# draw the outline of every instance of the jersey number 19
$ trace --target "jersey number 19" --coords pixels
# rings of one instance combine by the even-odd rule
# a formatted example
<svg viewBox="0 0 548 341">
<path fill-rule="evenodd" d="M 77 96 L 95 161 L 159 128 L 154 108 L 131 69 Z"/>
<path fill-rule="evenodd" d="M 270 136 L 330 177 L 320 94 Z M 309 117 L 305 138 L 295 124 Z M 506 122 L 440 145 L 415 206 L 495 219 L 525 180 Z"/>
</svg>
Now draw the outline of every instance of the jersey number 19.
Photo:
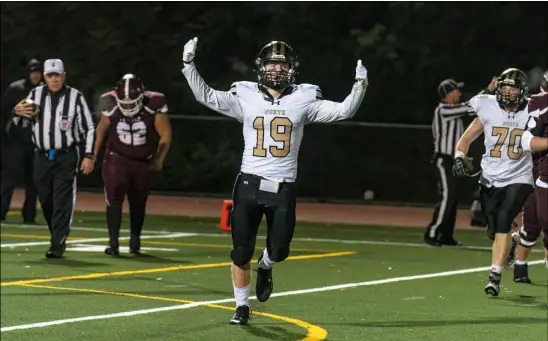
<svg viewBox="0 0 548 341">
<path fill-rule="evenodd" d="M 270 123 L 270 135 L 273 141 L 281 143 L 281 147 L 275 146 L 271 146 L 267 149 L 273 157 L 286 157 L 290 151 L 290 143 L 292 127 L 292 123 L 290 119 L 286 117 L 274 117 Z M 264 116 L 255 117 L 253 124 L 254 129 L 257 130 L 257 142 L 253 150 L 253 156 L 260 157 L 267 157 L 267 150 L 264 146 Z"/>
</svg>

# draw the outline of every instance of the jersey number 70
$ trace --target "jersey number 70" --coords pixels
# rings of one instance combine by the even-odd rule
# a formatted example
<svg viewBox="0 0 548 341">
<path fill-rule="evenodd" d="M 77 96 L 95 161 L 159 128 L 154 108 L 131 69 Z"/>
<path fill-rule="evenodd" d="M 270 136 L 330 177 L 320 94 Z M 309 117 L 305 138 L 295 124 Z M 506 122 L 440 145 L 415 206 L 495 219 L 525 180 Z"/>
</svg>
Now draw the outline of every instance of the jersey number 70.
<svg viewBox="0 0 548 341">
<path fill-rule="evenodd" d="M 520 159 L 523 153 L 521 145 L 521 141 L 517 141 L 519 136 L 520 140 L 525 130 L 516 128 L 512 130 L 509 134 L 509 127 L 493 127 L 491 136 L 498 136 L 497 142 L 492 150 L 491 148 L 490 155 L 492 157 L 501 158 L 501 149 L 509 135 L 509 139 L 508 144 L 507 154 L 510 159 L 515 160 Z"/>
<path fill-rule="evenodd" d="M 274 117 L 270 123 L 270 137 L 276 142 L 282 143 L 282 147 L 274 146 L 270 146 L 268 150 L 273 157 L 286 157 L 290 151 L 290 144 L 292 128 L 292 123 L 290 119 L 286 117 Z M 254 129 L 257 130 L 257 142 L 253 150 L 253 156 L 260 157 L 267 157 L 267 150 L 264 146 L 264 116 L 255 117 L 253 124 Z"/>
</svg>

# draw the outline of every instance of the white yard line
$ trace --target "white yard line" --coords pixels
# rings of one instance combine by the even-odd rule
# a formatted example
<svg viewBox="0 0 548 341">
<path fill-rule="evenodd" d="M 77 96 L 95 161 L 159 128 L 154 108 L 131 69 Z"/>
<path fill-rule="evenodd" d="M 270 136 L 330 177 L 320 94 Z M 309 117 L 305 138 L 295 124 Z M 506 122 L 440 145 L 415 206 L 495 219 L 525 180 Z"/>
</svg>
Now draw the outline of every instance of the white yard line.
<svg viewBox="0 0 548 341">
<path fill-rule="evenodd" d="M 338 244 L 354 244 L 373 245 L 396 246 L 411 247 L 434 248 L 428 244 L 422 243 L 389 242 L 366 240 L 347 240 L 337 239 L 315 238 L 293 238 L 292 241 L 305 242 L 333 243 Z M 227 233 L 188 233 L 188 236 L 229 238 L 231 234 Z M 48 226 L 42 225 L 31 225 L 9 224 L 1 224 L 8 227 L 21 228 L 39 228 L 41 229 Z M 454 248 L 462 249 L 481 250 L 491 251 L 491 246 L 466 246 L 454 247 Z M 71 227 L 71 230 L 92 231 L 99 231 L 106 232 L 106 229 L 83 227 Z M 174 233 L 167 231 L 143 231 L 143 233 L 150 234 L 156 233 L 161 234 L 171 235 Z M 538 253 L 543 252 L 543 249 L 532 249 L 532 252 Z M 266 239 L 266 236 L 260 236 L 259 234 L 258 239 Z M 41 242 L 37 242 L 41 244 L 34 244 L 37 245 L 46 245 Z M 453 248 L 453 247 L 443 247 L 446 248 Z"/>
<path fill-rule="evenodd" d="M 141 236 L 141 239 L 165 239 L 185 237 L 189 237 L 196 236 L 196 233 L 171 233 L 173 234 L 157 235 L 145 235 Z M 27 246 L 31 246 L 50 245 L 50 241 L 46 241 L 42 242 L 24 242 L 20 243 L 0 244 L 1 249 L 7 247 L 11 248 Z M 94 242 L 108 242 L 110 238 L 88 238 L 90 239 L 67 240 L 66 243 L 69 244 L 78 244 Z M 119 240 L 129 240 L 131 237 L 120 237 Z"/>
<path fill-rule="evenodd" d="M 1 332 L 39 328 L 70 323 L 85 321 L 107 319 L 140 315 L 158 312 L 187 309 L 210 304 L 234 303 L 236 300 L 232 298 L 218 300 L 197 302 L 158 308 L 138 310 L 110 314 L 90 316 L 28 324 L 14 326 L 2 327 Z M 289 291 L 277 293 L 273 293 L 271 297 L 280 297 L 338 290 L 342 289 L 400 282 L 457 275 L 486 271 L 491 270 L 490 266 L 485 267 L 481 267 L 419 275 L 399 277 L 370 281 L 329 286 L 307 289 Z M 545 260 L 530 261 L 529 265 L 543 264 Z M 257 299 L 253 295 L 250 300 Z"/>
<path fill-rule="evenodd" d="M 30 225 L 21 224 L 1 223 L 1 226 L 17 228 L 26 229 L 39 229 L 41 230 L 48 227 L 45 225 L 38 225 L 34 224 Z M 81 231 L 106 232 L 108 231 L 106 227 L 104 228 L 79 227 L 72 226 L 71 229 L 76 231 L 81 230 Z M 173 232 L 165 231 L 143 230 L 142 233 L 147 234 L 169 234 Z M 121 229 L 120 232 L 130 233 L 130 230 L 125 229 Z"/>
</svg>

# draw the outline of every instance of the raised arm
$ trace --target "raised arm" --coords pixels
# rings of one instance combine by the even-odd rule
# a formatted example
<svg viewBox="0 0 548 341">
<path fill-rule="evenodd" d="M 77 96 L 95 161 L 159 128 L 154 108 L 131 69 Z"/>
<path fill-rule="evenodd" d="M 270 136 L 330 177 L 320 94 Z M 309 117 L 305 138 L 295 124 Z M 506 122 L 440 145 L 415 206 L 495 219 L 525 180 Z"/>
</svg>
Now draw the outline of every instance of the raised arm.
<svg viewBox="0 0 548 341">
<path fill-rule="evenodd" d="M 321 93 L 321 89 L 317 88 L 316 95 L 316 100 L 309 107 L 307 118 L 308 122 L 332 122 L 352 118 L 361 104 L 365 94 L 368 85 L 367 72 L 366 68 L 362 64 L 359 59 L 356 70 L 356 81 L 353 86 L 351 92 L 342 103 L 325 100 L 324 101 Z"/>
<path fill-rule="evenodd" d="M 203 105 L 224 115 L 235 118 L 242 122 L 243 118 L 243 114 L 235 91 L 218 91 L 208 86 L 198 72 L 193 62 L 197 42 L 197 38 L 194 38 L 187 43 L 184 48 L 183 58 L 184 66 L 182 72 L 186 79 L 197 101 Z"/>
</svg>

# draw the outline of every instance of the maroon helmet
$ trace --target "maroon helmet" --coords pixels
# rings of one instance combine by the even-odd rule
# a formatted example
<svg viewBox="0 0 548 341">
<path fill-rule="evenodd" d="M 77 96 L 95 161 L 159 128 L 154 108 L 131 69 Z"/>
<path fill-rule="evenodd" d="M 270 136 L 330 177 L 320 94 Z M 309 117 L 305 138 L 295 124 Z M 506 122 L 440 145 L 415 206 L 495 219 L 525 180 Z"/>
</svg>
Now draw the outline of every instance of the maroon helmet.
<svg viewBox="0 0 548 341">
<path fill-rule="evenodd" d="M 135 115 L 141 111 L 144 94 L 144 86 L 141 80 L 133 74 L 125 74 L 119 82 L 116 87 L 115 93 L 118 106 L 123 115 L 130 117 Z"/>
</svg>

